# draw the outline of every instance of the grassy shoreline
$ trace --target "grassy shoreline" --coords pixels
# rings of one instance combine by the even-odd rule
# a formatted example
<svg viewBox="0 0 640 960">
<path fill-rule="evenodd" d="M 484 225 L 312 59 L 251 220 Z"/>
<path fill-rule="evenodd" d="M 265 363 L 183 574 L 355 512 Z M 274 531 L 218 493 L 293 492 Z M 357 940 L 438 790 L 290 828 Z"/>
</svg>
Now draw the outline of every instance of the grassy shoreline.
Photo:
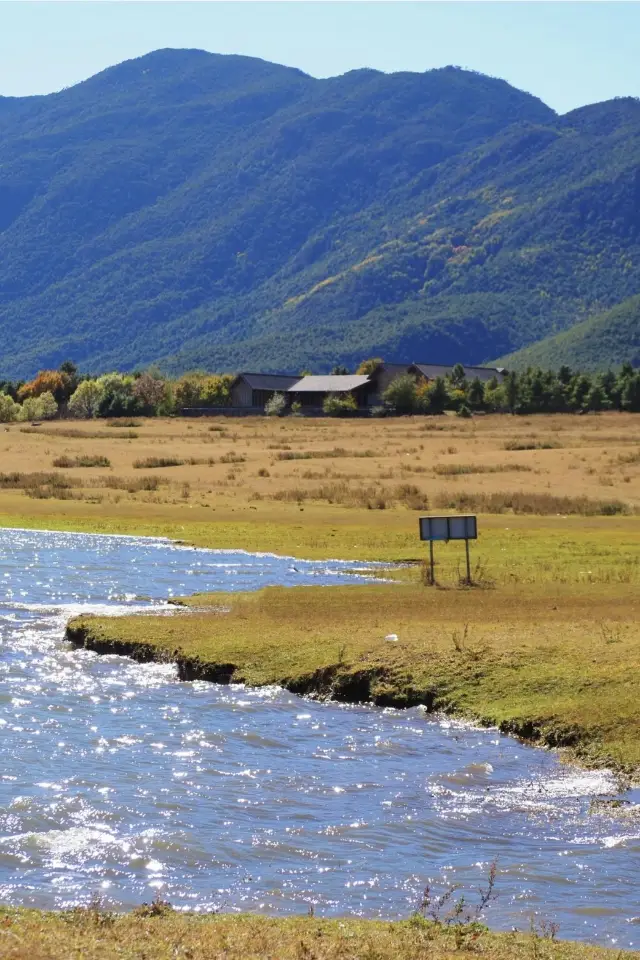
<svg viewBox="0 0 640 960">
<path fill-rule="evenodd" d="M 526 593 L 514 585 L 491 589 L 430 589 L 415 581 L 383 585 L 271 588 L 248 594 L 201 594 L 184 601 L 192 609 L 188 616 L 77 617 L 67 625 L 67 640 L 100 653 L 119 653 L 143 661 L 158 659 L 177 663 L 181 678 L 262 685 L 278 684 L 298 694 L 398 707 L 419 705 L 475 720 L 542 746 L 568 748 L 572 757 L 589 767 L 607 766 L 635 780 L 640 774 L 640 664 L 637 622 L 640 606 L 629 594 L 627 585 L 591 584 L 570 599 L 564 591 L 550 592 L 548 583 L 529 585 Z M 625 622 L 608 620 L 612 601 L 626 610 Z M 384 640 L 395 633 L 398 642 Z"/>
<path fill-rule="evenodd" d="M 556 940 L 543 928 L 527 933 L 494 933 L 479 925 L 448 927 L 416 917 L 405 921 L 362 920 L 351 918 L 324 920 L 311 917 L 270 918 L 252 915 L 187 915 L 160 908 L 147 907 L 123 915 L 110 914 L 90 908 L 61 912 L 0 908 L 0 954 L 4 960 L 104 960 L 223 960 L 346 960 L 449 960 L 462 952 L 492 960 L 608 960 L 615 957 L 640 958 L 640 953 L 593 946 L 576 942 Z"/>
</svg>

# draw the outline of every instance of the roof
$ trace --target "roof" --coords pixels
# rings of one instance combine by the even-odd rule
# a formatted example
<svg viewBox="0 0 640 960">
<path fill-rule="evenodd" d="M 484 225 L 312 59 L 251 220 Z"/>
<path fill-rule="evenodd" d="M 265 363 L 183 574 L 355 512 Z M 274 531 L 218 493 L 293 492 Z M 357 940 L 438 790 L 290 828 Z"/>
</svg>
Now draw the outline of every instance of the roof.
<svg viewBox="0 0 640 960">
<path fill-rule="evenodd" d="M 486 382 L 494 378 L 501 378 L 504 374 L 504 368 L 467 365 L 463 365 L 465 376 L 467 380 L 479 379 L 481 381 Z M 427 364 L 416 363 L 411 365 L 428 379 L 434 379 L 437 377 L 445 377 L 451 374 L 455 364 L 449 365 Z"/>
<path fill-rule="evenodd" d="M 239 373 L 235 380 L 242 379 L 254 390 L 260 390 L 287 391 L 291 385 L 295 383 L 299 380 L 299 376 L 295 375 L 273 374 L 243 373 Z"/>
<path fill-rule="evenodd" d="M 381 371 L 385 371 L 400 374 L 407 373 L 411 365 L 412 364 L 406 363 L 403 364 L 399 363 L 390 363 L 384 362 L 375 372 Z"/>
<path fill-rule="evenodd" d="M 293 393 L 313 392 L 322 393 L 338 393 L 351 391 L 370 383 L 370 377 L 363 375 L 310 375 L 302 378 L 288 388 L 288 392 Z"/>
</svg>

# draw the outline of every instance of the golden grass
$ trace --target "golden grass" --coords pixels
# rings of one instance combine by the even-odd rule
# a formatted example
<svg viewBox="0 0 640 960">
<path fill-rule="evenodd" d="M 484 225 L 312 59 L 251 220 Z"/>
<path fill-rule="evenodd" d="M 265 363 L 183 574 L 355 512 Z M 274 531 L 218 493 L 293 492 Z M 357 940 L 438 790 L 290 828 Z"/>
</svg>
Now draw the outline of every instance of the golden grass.
<svg viewBox="0 0 640 960">
<path fill-rule="evenodd" d="M 34 429 L 5 424 L 0 430 L 0 446 L 4 473 L 35 474 L 54 459 L 104 456 L 113 464 L 110 474 L 75 468 L 65 469 L 71 485 L 63 494 L 64 499 L 28 500 L 18 484 L 0 490 L 0 522 L 5 524 L 171 536 L 210 546 L 273 550 L 308 557 L 328 556 L 397 559 L 418 556 L 416 512 L 450 503 L 486 511 L 549 514 L 559 535 L 568 522 L 556 512 L 598 513 L 640 509 L 640 416 L 608 414 L 588 417 L 556 416 L 519 418 L 492 415 L 465 421 L 449 417 L 351 421 L 295 418 L 148 419 L 136 421 L 136 430 L 112 429 L 97 422 L 54 422 Z M 164 460 L 183 461 L 181 465 L 153 468 L 159 483 L 152 490 L 139 483 L 139 463 Z M 505 450 L 510 443 L 536 449 Z M 493 525 L 491 520 L 480 524 L 483 533 Z"/>
<path fill-rule="evenodd" d="M 447 960 L 463 953 L 492 960 L 605 960 L 616 957 L 634 958 L 640 954 L 553 940 L 541 934 L 493 934 L 483 929 L 449 930 L 417 919 L 400 922 L 364 921 L 354 919 L 324 920 L 297 917 L 277 919 L 253 916 L 202 916 L 165 912 L 140 911 L 122 916 L 112 916 L 91 910 L 80 910 L 57 914 L 28 910 L 0 910 L 0 956 L 5 960 L 172 960 Z"/>
</svg>

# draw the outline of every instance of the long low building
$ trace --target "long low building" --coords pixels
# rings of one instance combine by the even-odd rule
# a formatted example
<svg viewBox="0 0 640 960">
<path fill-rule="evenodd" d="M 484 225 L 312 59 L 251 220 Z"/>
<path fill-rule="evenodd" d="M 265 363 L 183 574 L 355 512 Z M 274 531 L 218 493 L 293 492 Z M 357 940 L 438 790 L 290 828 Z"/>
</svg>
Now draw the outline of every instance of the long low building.
<svg viewBox="0 0 640 960">
<path fill-rule="evenodd" d="M 352 395 L 359 409 L 365 410 L 381 404 L 384 392 L 397 377 L 408 374 L 427 381 L 452 375 L 455 366 L 416 363 L 406 364 L 389 364 L 383 363 L 368 375 L 352 374 L 306 375 L 243 373 L 237 375 L 231 387 L 231 408 L 237 412 L 261 412 L 275 394 L 282 394 L 286 397 L 288 405 L 297 401 L 307 412 L 321 410 L 326 397 Z M 492 367 L 464 366 L 465 375 L 468 380 L 478 379 L 484 382 L 502 378 L 505 373 L 504 368 Z"/>
</svg>

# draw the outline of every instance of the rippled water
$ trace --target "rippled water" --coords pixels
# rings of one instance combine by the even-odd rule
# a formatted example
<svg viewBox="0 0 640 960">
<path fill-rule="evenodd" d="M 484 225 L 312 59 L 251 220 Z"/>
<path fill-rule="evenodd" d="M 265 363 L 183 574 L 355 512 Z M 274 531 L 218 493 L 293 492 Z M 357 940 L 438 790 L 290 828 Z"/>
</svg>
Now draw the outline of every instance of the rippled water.
<svg viewBox="0 0 640 960">
<path fill-rule="evenodd" d="M 174 668 L 70 649 L 62 640 L 66 618 L 81 610 L 166 610 L 163 597 L 202 589 L 251 589 L 267 584 L 352 582 L 358 565 L 189 549 L 154 540 L 0 530 L 0 901 L 45 907 L 85 903 L 95 891 L 113 904 L 131 906 L 159 892 L 177 907 L 302 913 L 313 903 L 319 915 L 405 916 L 414 908 L 426 883 L 458 882 L 471 889 L 484 882 L 490 860 L 498 857 L 498 898 L 487 917 L 494 926 L 527 928 L 532 914 L 560 924 L 560 934 L 628 946 L 640 942 L 640 823 L 587 813 L 591 796 L 616 791 L 609 774 L 577 772 L 559 764 L 552 754 L 527 748 L 495 732 L 426 717 L 420 710 L 399 711 L 307 701 L 275 688 L 257 690 L 177 680 Z"/>
</svg>

